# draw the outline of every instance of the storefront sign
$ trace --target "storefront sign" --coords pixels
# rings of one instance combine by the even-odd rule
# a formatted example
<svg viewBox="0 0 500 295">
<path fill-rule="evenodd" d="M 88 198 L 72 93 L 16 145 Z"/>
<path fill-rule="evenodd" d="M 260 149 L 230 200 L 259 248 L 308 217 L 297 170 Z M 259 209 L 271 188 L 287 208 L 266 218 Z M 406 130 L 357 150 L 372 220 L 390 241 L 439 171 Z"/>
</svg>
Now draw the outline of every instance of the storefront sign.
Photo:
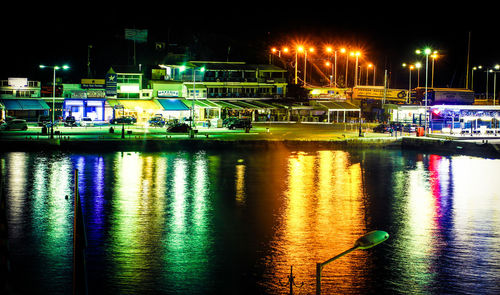
<svg viewBox="0 0 500 295">
<path fill-rule="evenodd" d="M 26 78 L 8 78 L 8 86 L 12 87 L 17 88 L 27 87 L 28 85 L 28 79 Z"/>
<path fill-rule="evenodd" d="M 116 96 L 117 94 L 117 77 L 116 73 L 107 73 L 105 78 L 106 96 Z"/>
<path fill-rule="evenodd" d="M 158 97 L 179 97 L 179 91 L 171 90 L 158 90 Z"/>
<path fill-rule="evenodd" d="M 85 89 L 87 89 L 92 88 L 90 89 L 97 88 L 103 89 L 105 88 L 106 80 L 104 79 L 81 79 L 81 87 Z"/>
</svg>

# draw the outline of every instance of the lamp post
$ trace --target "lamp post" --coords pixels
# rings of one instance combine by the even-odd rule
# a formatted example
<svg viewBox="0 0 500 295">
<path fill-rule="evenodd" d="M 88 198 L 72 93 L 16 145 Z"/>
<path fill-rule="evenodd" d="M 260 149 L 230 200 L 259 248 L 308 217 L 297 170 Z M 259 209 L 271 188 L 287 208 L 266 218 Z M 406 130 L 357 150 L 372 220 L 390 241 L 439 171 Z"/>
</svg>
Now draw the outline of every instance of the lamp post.
<svg viewBox="0 0 500 295">
<path fill-rule="evenodd" d="M 295 51 L 295 83 L 297 86 L 298 82 L 298 52 L 300 52 L 304 51 L 304 48 L 302 46 L 298 46 Z"/>
<path fill-rule="evenodd" d="M 428 64 L 429 56 L 431 53 L 432 52 L 430 48 L 426 48 L 422 51 L 420 50 L 416 50 L 416 53 L 419 54 L 425 54 L 426 58 L 426 68 L 425 87 L 425 121 L 424 123 L 425 133 L 427 133 L 427 126 L 428 108 L 427 110 L 428 104 Z"/>
<path fill-rule="evenodd" d="M 405 63 L 403 63 L 403 67 L 408 67 L 409 71 L 409 83 L 407 99 L 407 104 L 409 104 L 411 99 L 411 72 L 414 68 L 414 65 L 408 65 Z"/>
<path fill-rule="evenodd" d="M 334 51 L 331 47 L 327 47 L 326 51 L 329 53 L 334 52 L 334 67 L 332 64 L 332 74 L 334 81 L 334 86 L 337 87 L 337 52 L 336 48 Z"/>
<path fill-rule="evenodd" d="M 360 53 L 361 52 L 357 51 L 355 52 L 350 52 L 351 56 L 355 56 L 355 72 L 354 83 L 354 87 L 356 87 L 358 83 L 358 65 L 358 60 Z"/>
<path fill-rule="evenodd" d="M 70 67 L 66 65 L 64 65 L 61 67 L 54 65 L 55 66 L 50 66 L 40 65 L 39 67 L 42 69 L 46 68 L 50 68 L 53 69 L 53 90 L 52 109 L 52 116 L 51 129 L 51 133 L 50 138 L 53 139 L 54 137 L 54 130 L 53 128 L 55 120 L 55 94 L 56 74 L 56 70 L 62 69 L 65 70 L 69 69 Z"/>
<path fill-rule="evenodd" d="M 498 64 L 494 66 L 495 71 L 494 72 L 494 82 L 493 80 L 494 88 L 493 101 L 493 105 L 496 105 L 496 74 L 500 68 L 500 64 L 499 66 Z"/>
<path fill-rule="evenodd" d="M 321 295 L 321 275 L 323 267 L 335 260 L 355 250 L 360 249 L 365 250 L 373 247 L 383 242 L 389 238 L 389 234 L 384 231 L 376 230 L 372 231 L 357 239 L 353 247 L 331 258 L 324 262 L 316 264 L 316 295 Z"/>
<path fill-rule="evenodd" d="M 305 54 L 304 65 L 304 88 L 306 85 L 306 79 L 307 63 L 307 53 L 308 51 L 312 53 L 314 52 L 314 48 L 310 47 L 312 48 L 309 48 L 309 50 L 304 50 Z"/>
<path fill-rule="evenodd" d="M 432 75 L 431 84 L 431 88 L 434 88 L 434 68 L 435 60 L 438 58 L 437 51 L 434 51 L 431 56 L 432 60 Z"/>
<path fill-rule="evenodd" d="M 193 75 L 193 93 L 191 111 L 191 115 L 190 128 L 191 126 L 190 133 L 190 137 L 193 138 L 194 136 L 194 132 L 193 127 L 195 127 L 194 120 L 194 111 L 196 95 L 196 70 L 198 70 L 194 67 L 192 67 Z M 198 69 L 200 72 L 204 72 L 205 71 L 205 67 L 202 67 Z M 180 70 L 181 72 L 185 70 L 185 66 L 181 66 Z"/>
<path fill-rule="evenodd" d="M 482 66 L 480 65 L 476 67 L 473 67 L 472 69 L 471 84 L 471 90 L 474 90 L 473 81 L 474 83 L 474 71 L 479 70 L 477 69 L 482 69 Z"/>
</svg>

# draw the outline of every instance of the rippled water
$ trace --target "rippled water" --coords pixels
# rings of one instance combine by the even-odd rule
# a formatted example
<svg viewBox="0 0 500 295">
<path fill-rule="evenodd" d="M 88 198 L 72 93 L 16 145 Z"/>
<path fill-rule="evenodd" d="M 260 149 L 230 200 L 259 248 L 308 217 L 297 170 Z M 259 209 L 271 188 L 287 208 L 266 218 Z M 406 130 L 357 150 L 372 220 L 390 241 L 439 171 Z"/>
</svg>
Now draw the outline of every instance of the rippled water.
<svg viewBox="0 0 500 295">
<path fill-rule="evenodd" d="M 87 255 L 88 294 L 288 294 L 287 278 L 292 266 L 296 284 L 293 294 L 315 294 L 315 264 L 326 260 L 351 247 L 358 237 L 374 229 L 388 231 L 390 239 L 372 249 L 355 251 L 326 266 L 323 272 L 322 289 L 324 294 L 500 294 L 500 192 L 498 188 L 500 161 L 464 156 L 451 157 L 394 150 L 352 151 L 332 150 L 310 151 L 291 151 L 283 149 L 271 151 L 225 152 L 194 152 L 77 154 L 55 153 L 0 153 L 4 194 L 7 198 L 7 214 L 13 289 L 19 293 L 70 294 L 72 286 L 73 171 L 77 168 L 88 242 Z"/>
</svg>

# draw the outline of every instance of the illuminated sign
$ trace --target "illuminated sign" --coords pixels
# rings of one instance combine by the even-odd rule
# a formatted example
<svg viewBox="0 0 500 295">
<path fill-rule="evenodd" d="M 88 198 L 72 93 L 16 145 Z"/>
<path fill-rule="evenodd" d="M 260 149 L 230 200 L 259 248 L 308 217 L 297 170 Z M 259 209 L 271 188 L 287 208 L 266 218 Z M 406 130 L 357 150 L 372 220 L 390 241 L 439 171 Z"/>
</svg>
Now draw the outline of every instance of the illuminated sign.
<svg viewBox="0 0 500 295">
<path fill-rule="evenodd" d="M 123 93 L 139 93 L 140 89 L 139 90 L 139 85 L 121 85 L 120 88 L 120 92 Z"/>
<path fill-rule="evenodd" d="M 405 99 L 407 96 L 407 90 L 395 89 L 384 89 L 384 87 L 378 87 L 354 87 L 354 93 L 353 98 L 382 98 L 384 97 L 392 99 Z"/>
<path fill-rule="evenodd" d="M 85 89 L 92 88 L 105 88 L 106 80 L 104 79 L 81 79 L 81 87 Z"/>
<path fill-rule="evenodd" d="M 12 87 L 17 88 L 27 87 L 28 85 L 28 79 L 26 78 L 8 78 L 8 86 Z"/>
<path fill-rule="evenodd" d="M 179 97 L 179 91 L 171 90 L 158 90 L 158 97 Z"/>
</svg>

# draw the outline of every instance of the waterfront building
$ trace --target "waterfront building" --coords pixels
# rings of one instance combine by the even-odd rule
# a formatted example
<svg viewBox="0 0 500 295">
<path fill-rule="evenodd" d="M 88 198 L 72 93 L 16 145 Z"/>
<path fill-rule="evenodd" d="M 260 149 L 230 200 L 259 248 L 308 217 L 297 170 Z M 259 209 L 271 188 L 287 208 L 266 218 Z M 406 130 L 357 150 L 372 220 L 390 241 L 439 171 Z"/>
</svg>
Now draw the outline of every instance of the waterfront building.
<svg viewBox="0 0 500 295">
<path fill-rule="evenodd" d="M 153 69 L 152 78 L 148 83 L 153 92 L 153 97 L 159 101 L 163 106 L 171 112 L 178 112 L 180 116 L 185 115 L 183 104 L 189 111 L 194 105 L 194 115 L 197 122 L 230 117 L 248 117 L 255 121 L 286 119 L 286 108 L 283 104 L 287 93 L 286 70 L 280 68 L 273 65 L 253 65 L 242 62 L 225 62 L 191 61 L 183 64 L 165 65 L 160 65 L 157 69 Z"/>
<path fill-rule="evenodd" d="M 25 119 L 31 121 L 36 121 L 40 115 L 48 115 L 50 108 L 48 104 L 41 98 L 41 93 L 42 89 L 40 81 L 31 81 L 27 78 L 9 78 L 6 80 L 0 80 L 0 120 L 5 120 L 7 116 Z"/>
</svg>

